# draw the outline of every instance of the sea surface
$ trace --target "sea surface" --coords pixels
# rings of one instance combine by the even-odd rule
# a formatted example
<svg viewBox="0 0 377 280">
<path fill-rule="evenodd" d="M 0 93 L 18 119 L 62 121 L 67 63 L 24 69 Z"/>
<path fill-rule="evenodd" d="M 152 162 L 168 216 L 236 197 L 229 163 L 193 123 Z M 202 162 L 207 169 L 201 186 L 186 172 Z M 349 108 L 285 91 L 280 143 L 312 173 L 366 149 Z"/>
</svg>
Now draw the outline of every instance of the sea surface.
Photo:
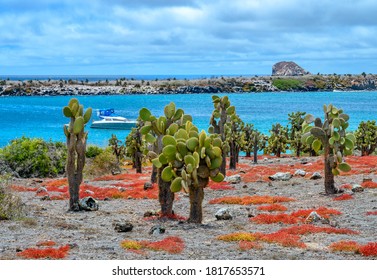
<svg viewBox="0 0 377 280">
<path fill-rule="evenodd" d="M 267 133 L 273 124 L 278 122 L 284 125 L 288 123 L 288 114 L 292 112 L 301 111 L 323 118 L 323 104 L 333 104 L 338 107 L 344 109 L 345 113 L 350 114 L 350 129 L 355 130 L 361 121 L 376 120 L 377 116 L 377 92 L 312 92 L 308 93 L 296 92 L 281 92 L 279 93 L 256 93 L 228 94 L 231 104 L 235 105 L 237 113 L 245 123 L 251 123 L 262 132 Z M 0 147 L 4 147 L 13 139 L 25 136 L 42 138 L 46 140 L 65 141 L 63 126 L 69 120 L 62 115 L 62 109 L 68 102 L 71 97 L 67 96 L 46 96 L 42 97 L 0 97 Z M 136 119 L 139 111 L 142 107 L 147 107 L 157 116 L 162 115 L 164 106 L 173 101 L 178 108 L 184 109 L 185 113 L 192 115 L 194 123 L 201 129 L 207 131 L 210 117 L 213 109 L 211 94 L 192 94 L 165 95 L 78 96 L 79 101 L 87 108 L 99 109 L 114 108 L 117 114 L 132 119 Z M 108 146 L 108 139 L 114 134 L 123 141 L 130 131 L 90 129 L 88 126 L 88 143 L 103 146 Z M 96 119 L 95 113 L 91 119 Z"/>
</svg>

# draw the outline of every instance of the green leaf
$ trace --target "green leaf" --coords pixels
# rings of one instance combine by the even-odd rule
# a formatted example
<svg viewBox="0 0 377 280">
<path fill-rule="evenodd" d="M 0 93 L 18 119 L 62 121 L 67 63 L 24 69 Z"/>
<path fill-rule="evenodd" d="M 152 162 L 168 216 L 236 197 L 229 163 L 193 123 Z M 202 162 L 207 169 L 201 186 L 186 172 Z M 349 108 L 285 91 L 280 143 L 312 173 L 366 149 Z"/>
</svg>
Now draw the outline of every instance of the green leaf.
<svg viewBox="0 0 377 280">
<path fill-rule="evenodd" d="M 87 123 L 88 123 L 92 115 L 92 108 L 89 107 L 86 111 L 83 117 L 84 118 L 84 122 Z"/>
<path fill-rule="evenodd" d="M 157 167 L 157 168 L 161 168 L 162 167 L 162 163 L 160 162 L 158 158 L 156 158 L 152 160 L 153 165 Z"/>
<path fill-rule="evenodd" d="M 338 176 L 340 173 L 338 169 L 336 168 L 332 168 L 332 173 L 334 176 Z"/>
<path fill-rule="evenodd" d="M 144 126 L 140 128 L 140 133 L 143 135 L 145 135 L 149 133 L 152 128 L 152 126 L 150 125 L 144 125 Z"/>
<path fill-rule="evenodd" d="M 164 137 L 163 135 L 162 142 L 164 146 L 172 145 L 175 146 L 177 145 L 177 143 L 174 137 L 170 135 L 165 135 Z"/>
<path fill-rule="evenodd" d="M 224 176 L 223 174 L 219 172 L 215 177 L 211 177 L 212 181 L 217 182 L 222 182 L 224 180 Z"/>
<path fill-rule="evenodd" d="M 168 145 L 163 148 L 162 153 L 168 158 L 174 155 L 174 158 L 177 151 L 176 146 L 172 145 Z"/>
<path fill-rule="evenodd" d="M 171 180 L 174 174 L 173 173 L 172 167 L 170 166 L 166 166 L 168 167 L 165 167 L 161 173 L 161 178 L 166 182 L 172 181 Z"/>
<path fill-rule="evenodd" d="M 84 121 L 83 117 L 79 116 L 81 117 L 76 118 L 74 124 L 73 128 L 73 132 L 74 134 L 78 134 L 83 131 L 84 127 Z"/>
<path fill-rule="evenodd" d="M 352 141 L 348 138 L 346 138 L 345 143 L 345 145 L 348 150 L 353 151 L 354 147 L 354 142 Z"/>
<path fill-rule="evenodd" d="M 175 108 L 176 110 L 175 104 L 172 102 L 169 103 L 169 104 L 165 106 L 164 111 L 164 113 L 167 119 L 169 119 L 173 117 L 175 113 Z"/>
<path fill-rule="evenodd" d="M 334 118 L 332 122 L 332 123 L 335 128 L 339 128 L 341 124 L 339 118 Z"/>
<path fill-rule="evenodd" d="M 178 120 L 183 116 L 184 112 L 182 109 L 177 109 L 173 117 L 173 121 L 177 121 Z"/>
<path fill-rule="evenodd" d="M 231 106 L 227 108 L 226 111 L 227 115 L 231 115 L 235 113 L 235 106 Z"/>
<path fill-rule="evenodd" d="M 160 154 L 158 158 L 158 159 L 160 163 L 165 165 L 166 164 L 168 163 L 168 159 L 163 155 L 165 154 Z"/>
<path fill-rule="evenodd" d="M 316 139 L 315 139 L 312 144 L 312 147 L 315 152 L 318 153 L 318 152 L 321 148 L 322 144 L 320 140 Z"/>
<path fill-rule="evenodd" d="M 156 140 L 156 136 L 155 138 L 152 134 L 148 133 L 145 135 L 145 140 L 149 143 L 154 143 Z"/>
<path fill-rule="evenodd" d="M 150 121 L 151 113 L 147 108 L 142 108 L 139 112 L 140 118 L 144 121 Z"/>
<path fill-rule="evenodd" d="M 66 105 L 63 109 L 63 113 L 65 117 L 69 117 L 67 118 L 73 117 L 73 115 L 71 109 L 67 106 Z"/>
<path fill-rule="evenodd" d="M 187 140 L 186 144 L 187 148 L 191 151 L 194 151 L 198 145 L 199 143 L 199 142 L 198 138 L 192 137 L 191 138 Z"/>
<path fill-rule="evenodd" d="M 344 163 L 340 163 L 338 166 L 339 170 L 343 171 L 344 172 L 349 172 L 351 169 L 350 165 L 346 164 L 348 163 L 342 162 Z"/>
<path fill-rule="evenodd" d="M 170 186 L 171 191 L 175 193 L 176 192 L 177 192 L 181 191 L 182 187 L 182 178 L 180 177 L 176 177 L 172 182 Z"/>
<path fill-rule="evenodd" d="M 304 119 L 307 124 L 309 124 L 313 122 L 314 122 L 315 119 L 313 115 L 309 114 L 307 114 Z"/>
</svg>

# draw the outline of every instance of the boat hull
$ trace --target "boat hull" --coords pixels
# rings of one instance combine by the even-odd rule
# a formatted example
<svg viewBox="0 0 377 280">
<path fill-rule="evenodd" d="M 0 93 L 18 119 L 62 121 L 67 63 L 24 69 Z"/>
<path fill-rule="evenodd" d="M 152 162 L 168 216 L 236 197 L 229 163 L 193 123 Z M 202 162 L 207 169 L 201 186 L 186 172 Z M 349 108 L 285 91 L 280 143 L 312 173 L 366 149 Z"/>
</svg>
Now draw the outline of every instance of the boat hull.
<svg viewBox="0 0 377 280">
<path fill-rule="evenodd" d="M 104 129 L 123 130 L 130 130 L 135 127 L 136 127 L 136 122 L 116 122 L 100 121 L 96 121 L 91 124 L 90 128 L 97 129 Z"/>
</svg>

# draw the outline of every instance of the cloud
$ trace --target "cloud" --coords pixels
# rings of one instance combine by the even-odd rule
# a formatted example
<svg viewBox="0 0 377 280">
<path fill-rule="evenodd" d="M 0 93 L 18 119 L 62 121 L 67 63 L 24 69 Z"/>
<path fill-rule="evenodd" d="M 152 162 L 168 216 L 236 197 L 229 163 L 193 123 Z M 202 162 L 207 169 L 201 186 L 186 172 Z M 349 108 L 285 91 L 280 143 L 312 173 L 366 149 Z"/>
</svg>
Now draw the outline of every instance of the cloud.
<svg viewBox="0 0 377 280">
<path fill-rule="evenodd" d="M 0 43 L 0 74 L 69 74 L 73 72 L 100 74 L 237 74 L 270 73 L 271 65 L 280 60 L 294 60 L 310 71 L 328 73 L 372 72 L 375 65 L 365 62 L 374 60 L 377 52 L 377 19 L 374 14 L 377 9 L 377 2 L 368 0 L 338 2 L 325 0 L 310 1 L 288 0 L 231 0 L 208 1 L 200 0 L 187 1 L 169 0 L 160 1 L 132 0 L 48 0 L 23 1 L 19 0 L 1 0 Z"/>
</svg>

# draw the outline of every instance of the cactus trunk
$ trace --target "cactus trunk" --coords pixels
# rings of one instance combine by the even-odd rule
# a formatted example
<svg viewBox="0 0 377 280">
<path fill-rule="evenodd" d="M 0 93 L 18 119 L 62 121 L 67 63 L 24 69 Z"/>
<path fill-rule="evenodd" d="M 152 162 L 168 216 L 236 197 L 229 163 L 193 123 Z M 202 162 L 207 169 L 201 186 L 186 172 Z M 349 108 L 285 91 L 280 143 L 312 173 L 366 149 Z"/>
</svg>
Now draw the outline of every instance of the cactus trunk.
<svg viewBox="0 0 377 280">
<path fill-rule="evenodd" d="M 258 145 L 258 142 L 256 138 L 255 141 L 253 149 L 254 163 L 255 165 L 257 162 Z"/>
<path fill-rule="evenodd" d="M 135 164 L 136 173 L 142 173 L 142 154 L 140 152 L 136 152 L 135 155 L 135 161 L 134 166 Z"/>
<path fill-rule="evenodd" d="M 237 157 L 236 158 L 237 153 L 237 149 L 235 144 L 232 140 L 232 142 L 230 142 L 230 160 L 229 169 L 234 170 L 236 169 Z"/>
<path fill-rule="evenodd" d="M 202 178 L 198 178 L 199 184 L 197 187 L 193 186 L 194 185 L 189 186 L 190 211 L 190 213 L 188 221 L 190 223 L 201 223 L 203 218 L 202 209 L 202 203 L 204 196 L 204 188 L 207 186 L 208 182 L 208 178 L 204 179 Z"/>
<path fill-rule="evenodd" d="M 246 157 L 251 157 L 251 152 L 249 151 L 246 152 Z"/>
<path fill-rule="evenodd" d="M 158 177 L 159 197 L 159 201 L 161 208 L 161 215 L 162 217 L 166 216 L 170 216 L 173 215 L 173 210 L 174 194 L 171 190 L 170 188 L 171 182 L 166 182 L 162 179 L 161 174 L 162 170 L 168 165 L 164 165 L 160 168 L 158 168 Z"/>
<path fill-rule="evenodd" d="M 152 168 L 151 179 L 151 183 L 153 184 L 157 182 L 157 167 L 153 165 Z"/>
<path fill-rule="evenodd" d="M 325 177 L 324 181 L 325 189 L 326 194 L 332 194 L 337 193 L 337 190 L 335 186 L 334 175 L 332 172 L 332 169 L 334 161 L 334 157 L 330 152 L 330 147 L 327 145 L 325 145 L 324 150 L 324 158 L 325 156 L 324 163 L 324 169 Z"/>
</svg>

